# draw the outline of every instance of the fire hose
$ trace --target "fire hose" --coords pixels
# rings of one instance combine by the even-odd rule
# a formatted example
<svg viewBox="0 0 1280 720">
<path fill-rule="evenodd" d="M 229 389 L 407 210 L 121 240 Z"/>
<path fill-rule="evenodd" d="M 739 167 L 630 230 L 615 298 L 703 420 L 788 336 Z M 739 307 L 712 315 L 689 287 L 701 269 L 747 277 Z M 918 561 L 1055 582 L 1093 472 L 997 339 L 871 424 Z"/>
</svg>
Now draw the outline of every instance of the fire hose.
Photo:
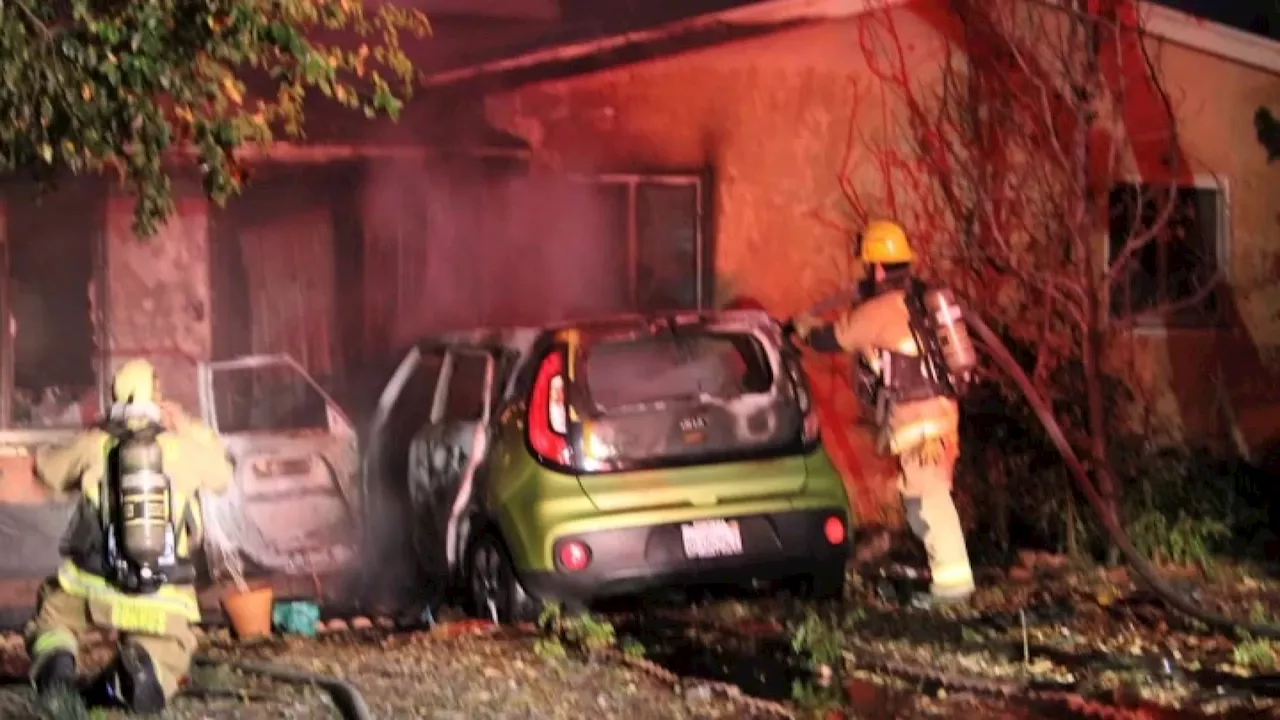
<svg viewBox="0 0 1280 720">
<path fill-rule="evenodd" d="M 372 716 L 364 699 L 355 686 L 339 678 L 303 671 L 295 668 L 274 664 L 216 658 L 201 654 L 192 659 L 198 665 L 219 665 L 233 668 L 242 672 L 264 676 L 288 683 L 319 686 L 329 693 L 335 705 L 345 720 L 372 720 Z"/>
<path fill-rule="evenodd" d="M 1003 342 L 978 315 L 964 308 L 964 320 L 976 334 L 998 367 L 1008 375 L 1018 388 L 1044 428 L 1051 441 L 1062 457 L 1069 471 L 1110 538 L 1129 564 L 1152 591 L 1176 610 L 1213 628 L 1226 631 L 1240 630 L 1259 637 L 1280 639 L 1280 626 L 1253 623 L 1232 619 L 1198 606 L 1163 579 L 1153 565 L 1136 547 L 1116 516 L 1111 513 L 1055 417 L 1050 405 L 1039 392 Z M 848 303 L 853 293 L 842 290 L 814 306 L 809 312 L 817 314 Z M 784 334 L 790 337 L 795 327 L 789 322 L 784 325 Z"/>
<path fill-rule="evenodd" d="M 894 676 L 934 682 L 943 687 L 973 693 L 1064 705 L 1072 711 L 1088 717 L 1104 718 L 1108 720 L 1141 720 L 1149 716 L 1141 710 L 1132 710 L 1089 699 L 1077 692 L 1072 683 L 1037 683 L 1015 680 L 998 680 L 942 671 L 930 666 L 893 659 L 844 652 L 845 660 L 853 666 Z"/>
</svg>

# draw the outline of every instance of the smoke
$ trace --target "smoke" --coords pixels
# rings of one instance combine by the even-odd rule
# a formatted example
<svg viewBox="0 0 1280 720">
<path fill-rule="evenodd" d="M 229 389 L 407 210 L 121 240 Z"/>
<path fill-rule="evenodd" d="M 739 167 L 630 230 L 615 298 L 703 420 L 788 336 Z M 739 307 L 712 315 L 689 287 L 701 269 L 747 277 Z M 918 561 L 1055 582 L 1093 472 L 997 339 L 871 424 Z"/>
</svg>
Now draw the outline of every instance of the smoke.
<svg viewBox="0 0 1280 720">
<path fill-rule="evenodd" d="M 369 163 L 363 201 L 367 293 L 380 313 L 387 313 L 391 347 L 401 347 L 423 336 L 450 330 L 478 327 L 550 323 L 570 318 L 619 312 L 627 306 L 627 277 L 624 216 L 625 206 L 610 208 L 604 204 L 614 199 L 603 189 L 585 181 L 482 164 L 476 160 L 413 159 Z"/>
<path fill-rule="evenodd" d="M 518 163 L 461 158 L 427 158 L 368 161 L 360 199 L 364 269 L 364 319 L 378 325 L 383 347 L 373 353 L 396 350 L 435 333 L 483 327 L 546 324 L 568 319 L 619 313 L 628 307 L 626 191 L 618 186 L 603 187 L 559 175 L 525 171 Z M 403 523 L 438 522 L 428 517 L 408 518 L 406 445 L 425 418 L 395 418 L 382 438 L 369 438 L 384 449 L 383 462 L 365 480 L 384 501 L 373 504 L 366 549 L 373 553 L 364 581 L 380 597 L 396 603 L 442 598 L 441 576 L 422 573 L 411 542 L 414 530 Z"/>
</svg>

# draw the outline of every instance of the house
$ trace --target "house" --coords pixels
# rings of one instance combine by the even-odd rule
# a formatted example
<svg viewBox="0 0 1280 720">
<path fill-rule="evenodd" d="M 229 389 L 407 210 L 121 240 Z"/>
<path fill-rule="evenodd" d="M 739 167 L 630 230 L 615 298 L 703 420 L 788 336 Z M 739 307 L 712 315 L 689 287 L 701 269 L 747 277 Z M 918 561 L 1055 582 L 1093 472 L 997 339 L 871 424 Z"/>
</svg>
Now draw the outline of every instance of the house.
<svg viewBox="0 0 1280 720">
<path fill-rule="evenodd" d="M 257 155 L 249 189 L 224 209 L 209 208 L 194 183 L 180 188 L 179 213 L 152 242 L 138 243 L 130 230 L 130 203 L 101 181 L 75 181 L 36 205 L 23 185 L 5 191 L 3 301 L 11 332 L 0 332 L 0 427 L 15 447 L 30 444 L 32 427 L 70 429 L 95 413 L 112 366 L 125 356 L 144 355 L 156 361 L 170 395 L 195 410 L 194 362 L 246 353 L 287 352 L 351 403 L 367 402 L 381 364 L 415 336 L 453 326 L 524 322 L 616 309 L 715 306 L 737 295 L 753 296 L 781 317 L 803 309 L 851 280 L 849 209 L 840 185 L 851 126 L 859 135 L 891 137 L 858 33 L 888 17 L 910 47 L 937 45 L 937 0 L 699 0 L 638 6 L 617 19 L 601 19 L 598 1 L 421 2 L 436 30 L 421 59 L 426 89 L 397 125 L 313 111 L 306 144 L 281 144 Z M 1196 437 L 1232 437 L 1256 455 L 1277 442 L 1275 384 L 1259 381 L 1280 362 L 1280 203 L 1273 123 L 1280 112 L 1280 43 L 1144 3 L 1145 30 L 1176 98 L 1178 137 L 1194 165 L 1183 192 L 1214 210 L 1190 235 L 1228 275 L 1237 321 L 1227 330 L 1190 323 L 1137 328 L 1131 334 L 1138 373 L 1155 394 L 1155 405 Z M 841 432 L 856 411 L 837 366 L 813 368 L 816 382 L 827 391 L 828 438 L 870 513 L 894 494 L 857 434 Z M 853 177 L 877 203 L 877 168 L 865 157 Z M 11 478 L 0 482 L 0 501 L 27 498 L 35 489 Z M 1168 275 L 1169 258 L 1159 256 L 1152 271 Z"/>
<path fill-rule="evenodd" d="M 851 234 L 830 222 L 850 213 L 838 179 L 847 168 L 850 129 L 863 138 L 891 139 L 901 131 L 884 123 L 892 101 L 880 92 L 859 39 L 869 26 L 891 25 L 910 56 L 911 72 L 934 78 L 941 55 L 925 51 L 940 42 L 940 4 L 926 0 L 768 0 L 730 3 L 695 14 L 519 48 L 427 74 L 426 83 L 436 89 L 470 87 L 485 93 L 489 123 L 529 142 L 532 167 L 591 180 L 606 197 L 597 208 L 627 203 L 634 224 L 614 240 L 625 245 L 630 264 L 616 266 L 616 282 L 627 286 L 633 303 L 648 306 L 654 289 L 708 306 L 748 294 L 782 317 L 805 308 L 850 281 Z M 1121 359 L 1147 392 L 1146 403 L 1190 439 L 1231 442 L 1260 459 L 1280 446 L 1280 398 L 1274 378 L 1280 366 L 1280 178 L 1273 117 L 1280 113 L 1280 43 L 1144 2 L 1138 8 L 1148 47 L 1172 99 L 1177 135 L 1141 108 L 1124 110 L 1132 147 L 1125 175 L 1114 178 L 1116 195 L 1155 178 L 1171 147 L 1186 158 L 1177 181 L 1180 201 L 1200 204 L 1199 221 L 1178 229 L 1188 247 L 1153 246 L 1145 268 L 1148 293 L 1130 303 L 1185 300 L 1192 294 L 1174 275 L 1217 268 L 1225 273 L 1227 293 L 1209 294 L 1196 309 L 1217 309 L 1140 325 L 1131 331 Z M 888 212 L 880 171 L 869 154 L 854 162 L 852 184 L 868 189 L 870 213 Z M 827 436 L 850 475 L 882 475 L 855 436 L 845 442 L 838 431 Z M 863 511 L 893 499 L 891 482 L 861 482 Z M 852 412 L 846 394 L 831 388 L 830 426 L 847 426 Z M 832 372 L 815 367 L 818 384 L 831 387 Z M 1184 267 L 1191 254 L 1199 258 L 1197 268 Z"/>
</svg>

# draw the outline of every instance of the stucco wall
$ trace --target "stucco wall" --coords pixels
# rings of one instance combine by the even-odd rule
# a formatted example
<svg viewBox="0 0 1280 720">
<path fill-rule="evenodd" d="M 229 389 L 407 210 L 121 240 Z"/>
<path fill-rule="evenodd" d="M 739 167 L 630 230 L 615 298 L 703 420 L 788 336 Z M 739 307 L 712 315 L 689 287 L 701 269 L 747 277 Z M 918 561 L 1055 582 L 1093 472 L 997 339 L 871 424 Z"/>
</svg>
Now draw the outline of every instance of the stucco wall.
<svg viewBox="0 0 1280 720">
<path fill-rule="evenodd" d="M 860 132 L 877 136 L 882 117 L 882 97 L 870 84 L 863 55 L 856 45 L 859 22 L 841 22 L 801 29 L 571 79 L 532 86 L 490 100 L 490 122 L 523 136 L 535 147 L 537 161 L 576 171 L 690 170 L 711 167 L 715 175 L 716 264 L 720 297 L 743 291 L 756 296 L 772 310 L 785 313 L 802 308 L 850 277 L 849 236 L 822 218 L 840 223 L 847 208 L 837 185 L 851 114 L 856 113 Z M 922 22 L 902 12 L 898 25 L 918 58 L 927 52 L 929 34 Z M 853 159 L 858 182 L 873 183 L 880 172 Z"/>
<path fill-rule="evenodd" d="M 193 414 L 199 410 L 195 362 L 210 358 L 212 339 L 209 285 L 208 204 L 200 199 L 180 199 L 175 215 L 151 238 L 141 241 L 132 233 L 132 200 L 114 197 L 108 205 L 106 222 L 105 275 L 105 345 L 111 357 L 107 378 L 123 360 L 142 355 L 155 364 L 164 393 Z"/>
<path fill-rule="evenodd" d="M 845 171 L 869 214 L 887 213 L 893 199 L 872 147 L 896 135 L 885 119 L 894 106 L 870 75 L 860 40 L 870 18 L 800 28 L 569 79 L 531 85 L 489 99 L 489 121 L 530 141 L 537 162 L 575 171 L 681 170 L 710 167 L 715 175 L 714 214 L 718 298 L 750 294 L 781 317 L 805 308 L 854 277 L 850 251 L 851 208 L 837 179 Z M 1280 325 L 1265 309 L 1278 307 L 1280 194 L 1274 190 L 1280 166 L 1267 166 L 1250 123 L 1259 103 L 1280 104 L 1278 78 L 1180 48 L 1168 48 L 1159 56 L 1167 72 L 1189 154 L 1228 179 L 1231 201 L 1231 270 L 1252 344 L 1280 345 Z M 1217 434 L 1215 409 L 1197 366 L 1223 347 L 1219 334 L 1186 333 L 1163 337 L 1140 336 L 1119 360 L 1144 379 L 1160 409 L 1196 433 Z M 939 56 L 936 10 L 894 10 L 893 19 L 915 81 L 929 83 Z M 844 463 L 847 472 L 868 474 L 875 495 L 890 504 L 894 491 L 884 467 L 868 457 L 866 439 L 853 431 L 850 437 L 862 462 Z M 839 376 L 829 368 L 813 368 L 816 381 L 823 386 Z M 840 395 L 840 415 L 851 420 L 856 411 L 848 395 Z M 851 122 L 855 128 L 851 153 L 846 156 Z"/>
</svg>

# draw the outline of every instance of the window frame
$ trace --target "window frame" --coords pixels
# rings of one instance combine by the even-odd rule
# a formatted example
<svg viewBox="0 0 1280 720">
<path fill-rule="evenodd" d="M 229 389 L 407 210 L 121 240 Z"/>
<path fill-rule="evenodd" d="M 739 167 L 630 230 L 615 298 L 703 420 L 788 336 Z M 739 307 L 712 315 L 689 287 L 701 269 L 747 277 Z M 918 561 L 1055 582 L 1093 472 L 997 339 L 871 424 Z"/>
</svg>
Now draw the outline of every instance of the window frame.
<svg viewBox="0 0 1280 720">
<path fill-rule="evenodd" d="M 599 186 L 611 185 L 626 187 L 626 248 L 628 283 L 628 301 L 631 308 L 638 307 L 638 274 L 640 255 L 639 208 L 638 197 L 640 185 L 661 185 L 693 188 L 695 196 L 695 215 L 693 219 L 695 232 L 695 288 L 696 310 L 706 310 L 714 307 L 714 279 L 709 271 L 714 265 L 710 246 L 709 205 L 708 189 L 711 185 L 708 171 L 681 172 L 606 172 L 590 174 L 570 174 L 570 178 L 576 181 Z"/>
<path fill-rule="evenodd" d="M 415 378 L 438 359 L 439 366 L 434 369 L 434 376 L 431 380 L 431 401 L 425 415 L 424 423 L 428 425 L 434 423 L 433 416 L 435 405 L 435 399 L 440 389 L 440 379 L 444 372 L 447 354 L 444 348 L 429 347 L 424 349 L 416 349 L 417 356 L 411 369 L 400 385 L 394 399 L 388 408 L 387 415 L 387 423 L 398 417 L 398 413 L 403 409 L 402 403 L 411 401 L 406 392 Z M 414 428 L 414 433 L 422 428 Z"/>
<path fill-rule="evenodd" d="M 492 416 L 494 389 L 496 381 L 496 360 L 490 352 L 480 348 L 465 346 L 450 346 L 445 349 L 445 357 L 438 378 L 430 416 L 432 426 L 454 423 L 471 424 L 477 423 L 486 424 Z M 448 417 L 446 413 L 452 388 L 457 356 L 467 356 L 476 357 L 484 361 L 485 372 L 481 396 L 481 417 L 462 419 Z"/>
<path fill-rule="evenodd" d="M 1217 194 L 1217 215 L 1213 247 L 1215 264 L 1220 283 L 1231 284 L 1232 230 L 1232 187 L 1228 178 L 1214 173 L 1194 173 L 1189 180 L 1179 180 L 1174 184 L 1179 190 L 1190 189 L 1200 191 L 1211 191 Z M 1162 314 L 1138 313 L 1129 315 L 1132 319 L 1128 332 L 1137 335 L 1162 336 L 1171 333 L 1192 333 L 1215 332 L 1221 328 L 1222 320 L 1210 319 L 1204 322 L 1188 323 L 1170 323 Z M 1157 183 L 1139 176 L 1126 174 L 1116 177 L 1110 186 L 1105 207 L 1109 224 L 1111 207 L 1109 199 L 1110 193 L 1124 186 L 1138 187 Z M 1109 227 L 1100 235 L 1102 256 L 1105 260 L 1104 271 L 1109 273 L 1112 268 L 1111 259 L 1111 236 Z M 1112 311 L 1111 298 L 1107 297 L 1105 318 L 1108 325 L 1119 320 Z M 1108 287 L 1108 295 L 1120 286 Z M 1122 282 L 1129 282 L 1127 275 Z"/>
</svg>

